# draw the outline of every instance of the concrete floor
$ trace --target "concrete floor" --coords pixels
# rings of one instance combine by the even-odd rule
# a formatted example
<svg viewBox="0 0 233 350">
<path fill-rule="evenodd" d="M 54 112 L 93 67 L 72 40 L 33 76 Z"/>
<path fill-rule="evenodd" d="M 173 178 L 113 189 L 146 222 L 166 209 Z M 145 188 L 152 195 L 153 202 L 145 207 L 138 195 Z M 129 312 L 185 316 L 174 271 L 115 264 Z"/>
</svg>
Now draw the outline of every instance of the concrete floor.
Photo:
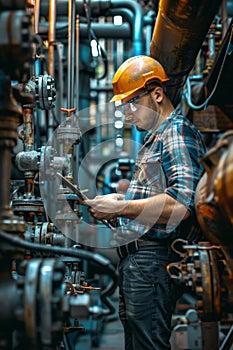
<svg viewBox="0 0 233 350">
<path fill-rule="evenodd" d="M 117 321 L 112 321 L 105 324 L 102 333 L 99 337 L 99 344 L 93 343 L 93 337 L 90 332 L 88 332 L 84 335 L 80 336 L 80 337 L 77 344 L 76 350 L 89 350 L 93 349 L 106 350 L 122 350 L 124 349 L 123 342 L 123 331 L 119 320 L 115 320 Z"/>
</svg>

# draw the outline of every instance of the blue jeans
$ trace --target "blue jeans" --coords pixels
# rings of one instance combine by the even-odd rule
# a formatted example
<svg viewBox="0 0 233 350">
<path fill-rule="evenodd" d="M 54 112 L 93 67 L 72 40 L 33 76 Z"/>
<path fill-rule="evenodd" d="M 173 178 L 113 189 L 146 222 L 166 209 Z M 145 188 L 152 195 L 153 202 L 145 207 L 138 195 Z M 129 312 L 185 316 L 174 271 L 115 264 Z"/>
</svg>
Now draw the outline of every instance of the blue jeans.
<svg viewBox="0 0 233 350">
<path fill-rule="evenodd" d="M 166 267 L 169 262 L 174 261 L 169 247 L 161 246 L 148 246 L 144 247 L 140 247 L 138 251 L 129 255 L 119 263 L 120 283 L 119 315 L 124 328 L 125 342 L 125 350 L 170 350 L 171 318 L 174 311 L 177 299 L 181 296 L 181 291 L 179 287 L 174 285 L 166 271 Z"/>
</svg>

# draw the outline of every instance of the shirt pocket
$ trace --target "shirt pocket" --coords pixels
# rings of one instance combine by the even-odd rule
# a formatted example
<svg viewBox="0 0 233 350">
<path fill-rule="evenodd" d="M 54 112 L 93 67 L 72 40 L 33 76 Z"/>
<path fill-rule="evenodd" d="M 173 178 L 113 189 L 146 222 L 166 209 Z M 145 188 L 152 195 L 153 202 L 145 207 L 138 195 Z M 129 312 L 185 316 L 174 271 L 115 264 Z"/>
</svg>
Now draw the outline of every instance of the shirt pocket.
<svg viewBox="0 0 233 350">
<path fill-rule="evenodd" d="M 155 194 L 162 193 L 166 187 L 166 178 L 163 169 L 162 164 L 162 160 L 160 156 L 160 152 L 159 154 L 154 153 L 156 154 L 150 154 L 145 156 L 141 161 L 137 171 L 138 171 L 138 183 L 144 186 L 151 187 L 151 191 L 157 193 Z"/>
</svg>

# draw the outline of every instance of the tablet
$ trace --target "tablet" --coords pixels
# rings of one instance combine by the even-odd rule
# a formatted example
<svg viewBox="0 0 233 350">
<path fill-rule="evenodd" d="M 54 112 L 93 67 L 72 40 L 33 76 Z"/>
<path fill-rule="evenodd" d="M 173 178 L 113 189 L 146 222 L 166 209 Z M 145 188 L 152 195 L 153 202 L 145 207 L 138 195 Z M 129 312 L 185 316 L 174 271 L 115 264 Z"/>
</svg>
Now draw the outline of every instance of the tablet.
<svg viewBox="0 0 233 350">
<path fill-rule="evenodd" d="M 57 172 L 56 175 L 61 179 L 64 184 L 76 194 L 77 194 L 78 198 L 82 201 L 84 200 L 88 200 L 89 199 L 86 195 L 81 192 L 80 188 L 72 183 L 64 177 L 61 173 Z"/>
</svg>

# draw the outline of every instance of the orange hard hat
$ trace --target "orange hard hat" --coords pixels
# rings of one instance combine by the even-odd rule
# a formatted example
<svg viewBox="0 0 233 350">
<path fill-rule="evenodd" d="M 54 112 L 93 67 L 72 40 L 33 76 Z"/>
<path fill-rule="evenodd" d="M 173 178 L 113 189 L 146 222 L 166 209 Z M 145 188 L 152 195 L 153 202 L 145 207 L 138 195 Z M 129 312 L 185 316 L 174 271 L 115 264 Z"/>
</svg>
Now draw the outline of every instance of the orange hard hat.
<svg viewBox="0 0 233 350">
<path fill-rule="evenodd" d="M 156 60 L 149 56 L 142 55 L 138 55 L 130 58 L 123 62 L 116 72 L 112 80 L 114 95 L 110 102 L 121 100 L 128 98 L 136 92 L 141 89 L 146 88 L 148 84 L 154 82 L 152 81 L 157 81 L 162 83 L 169 80 L 169 79 L 164 69 L 160 63 Z"/>
</svg>

